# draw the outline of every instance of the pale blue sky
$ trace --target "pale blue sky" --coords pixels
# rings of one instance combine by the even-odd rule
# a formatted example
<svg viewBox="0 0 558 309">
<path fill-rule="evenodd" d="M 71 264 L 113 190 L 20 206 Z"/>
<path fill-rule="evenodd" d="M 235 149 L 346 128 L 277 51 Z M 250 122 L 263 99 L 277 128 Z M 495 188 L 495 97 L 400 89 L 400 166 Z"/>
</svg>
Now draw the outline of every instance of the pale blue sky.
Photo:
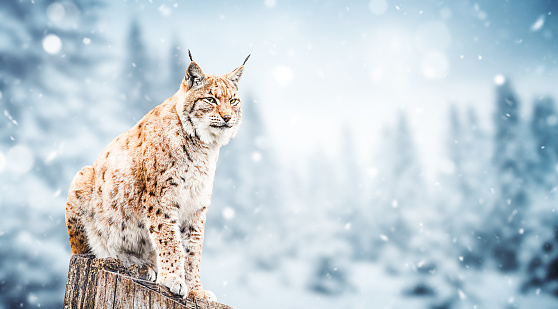
<svg viewBox="0 0 558 309">
<path fill-rule="evenodd" d="M 269 131 L 283 159 L 292 160 L 302 152 L 310 152 L 320 147 L 332 156 L 341 152 L 339 135 L 343 126 L 349 126 L 355 134 L 364 166 L 373 165 L 372 155 L 380 146 L 378 138 L 382 125 L 395 123 L 397 112 L 404 110 L 408 113 L 421 151 L 421 158 L 432 175 L 439 168 L 437 164 L 444 155 L 443 143 L 447 124 L 447 106 L 451 102 L 465 109 L 469 104 L 475 106 L 481 115 L 482 125 L 489 129 L 492 116 L 494 77 L 501 74 L 511 77 L 526 110 L 536 96 L 549 94 L 557 96 L 558 58 L 558 5 L 556 1 L 409 1 L 285 1 L 277 0 L 243 1 L 123 1 L 111 3 L 101 25 L 117 50 L 123 51 L 125 35 L 131 18 L 139 19 L 151 55 L 165 63 L 171 41 L 175 38 L 192 51 L 194 58 L 208 74 L 221 74 L 239 65 L 247 54 L 252 54 L 241 83 L 241 92 L 253 94 L 258 101 Z"/>
</svg>

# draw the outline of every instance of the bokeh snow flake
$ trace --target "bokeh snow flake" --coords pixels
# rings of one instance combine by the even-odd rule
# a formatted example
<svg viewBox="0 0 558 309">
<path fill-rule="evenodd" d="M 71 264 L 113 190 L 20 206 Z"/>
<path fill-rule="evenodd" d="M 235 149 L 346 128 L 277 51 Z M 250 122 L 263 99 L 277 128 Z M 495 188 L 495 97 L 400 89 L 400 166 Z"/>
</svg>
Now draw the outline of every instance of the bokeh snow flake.
<svg viewBox="0 0 558 309">
<path fill-rule="evenodd" d="M 57 158 L 58 154 L 58 152 L 56 151 L 51 151 L 46 157 L 44 160 L 45 164 L 49 164 L 50 163 Z"/>
<path fill-rule="evenodd" d="M 51 21 L 56 23 L 60 21 L 64 18 L 65 14 L 65 9 L 63 5 L 61 3 L 57 2 L 52 2 L 47 8 L 46 12 L 47 16 Z"/>
<path fill-rule="evenodd" d="M 430 21 L 428 22 L 422 23 L 416 31 L 415 36 L 415 43 L 419 50 L 423 52 L 436 51 L 443 51 L 449 48 L 452 40 L 452 36 L 450 31 L 444 22 L 436 21 Z"/>
<path fill-rule="evenodd" d="M 262 153 L 258 151 L 254 151 L 251 156 L 252 160 L 255 162 L 259 162 L 261 161 L 263 156 L 262 157 Z"/>
<path fill-rule="evenodd" d="M 431 79 L 437 79 L 445 77 L 447 75 L 449 68 L 449 62 L 444 54 L 440 52 L 431 52 L 426 54 L 421 63 L 422 73 L 426 78 Z"/>
<path fill-rule="evenodd" d="M 373 14 L 377 15 L 381 15 L 385 13 L 387 11 L 388 7 L 386 0 L 371 0 L 369 3 L 369 9 Z"/>
<path fill-rule="evenodd" d="M 42 46 L 45 51 L 49 54 L 54 54 L 52 55 L 59 53 L 62 48 L 62 42 L 60 38 L 57 35 L 53 34 L 48 34 L 43 38 L 42 42 Z"/>
<path fill-rule="evenodd" d="M 501 74 L 499 74 L 494 77 L 494 83 L 498 86 L 500 86 L 504 84 L 506 80 L 504 76 Z"/>
<path fill-rule="evenodd" d="M 274 68 L 272 73 L 275 79 L 281 86 L 285 86 L 289 84 L 292 80 L 294 76 L 293 72 L 290 67 L 283 65 L 279 65 Z"/>
<path fill-rule="evenodd" d="M 0 152 L 0 173 L 5 169 L 6 165 L 6 158 L 2 152 Z"/>
<path fill-rule="evenodd" d="M 158 11 L 162 16 L 167 17 L 171 15 L 172 11 L 172 9 L 168 6 L 164 4 L 162 4 L 158 7 Z"/>
<path fill-rule="evenodd" d="M 228 220 L 232 220 L 236 215 L 236 214 L 235 210 L 231 207 L 225 207 L 222 212 L 222 215 L 224 219 Z"/>
<path fill-rule="evenodd" d="M 543 28 L 545 21 L 545 15 L 543 14 L 539 16 L 535 22 L 531 25 L 530 29 L 533 33 L 534 32 L 541 30 Z"/>
<path fill-rule="evenodd" d="M 11 148 L 6 155 L 7 167 L 8 170 L 16 174 L 24 174 L 31 170 L 34 164 L 34 159 L 32 151 L 26 145 L 20 144 Z"/>
</svg>

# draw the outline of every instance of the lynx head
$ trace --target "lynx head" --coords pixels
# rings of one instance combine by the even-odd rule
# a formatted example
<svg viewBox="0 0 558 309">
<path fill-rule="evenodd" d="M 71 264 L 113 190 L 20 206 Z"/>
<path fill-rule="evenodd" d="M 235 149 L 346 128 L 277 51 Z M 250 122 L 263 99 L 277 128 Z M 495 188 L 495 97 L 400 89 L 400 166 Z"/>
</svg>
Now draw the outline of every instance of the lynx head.
<svg viewBox="0 0 558 309">
<path fill-rule="evenodd" d="M 236 135 L 241 121 L 241 100 L 238 94 L 238 83 L 242 75 L 246 61 L 249 55 L 242 65 L 229 73 L 221 75 L 205 75 L 196 62 L 192 61 L 187 68 L 185 77 L 182 83 L 180 92 L 180 98 L 177 106 L 183 126 L 187 133 L 198 138 L 205 143 L 221 146 L 226 144 L 230 139 Z"/>
</svg>

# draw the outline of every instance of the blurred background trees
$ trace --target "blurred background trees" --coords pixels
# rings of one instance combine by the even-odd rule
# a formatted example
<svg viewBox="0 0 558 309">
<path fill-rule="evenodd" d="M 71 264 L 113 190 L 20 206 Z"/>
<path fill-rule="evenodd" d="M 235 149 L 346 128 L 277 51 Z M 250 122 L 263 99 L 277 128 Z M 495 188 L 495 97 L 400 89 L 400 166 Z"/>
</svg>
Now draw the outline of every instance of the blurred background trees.
<svg viewBox="0 0 558 309">
<path fill-rule="evenodd" d="M 291 120 L 273 113 L 272 101 L 293 78 L 293 71 L 281 65 L 270 74 L 278 81 L 277 93 L 264 94 L 250 87 L 240 88 L 243 99 L 243 124 L 238 136 L 222 149 L 217 169 L 212 206 L 208 214 L 203 267 L 205 285 L 231 306 L 260 308 L 263 302 L 270 307 L 321 306 L 432 308 L 498 307 L 551 308 L 558 304 L 558 224 L 556 213 L 558 173 L 558 114 L 554 98 L 547 95 L 521 101 L 517 89 L 535 86 L 512 82 L 498 74 L 491 98 L 485 98 L 487 109 L 472 105 L 449 104 L 443 120 L 425 113 L 427 121 L 446 121 L 448 129 L 441 140 L 434 140 L 445 152 L 435 171 L 428 171 L 421 147 L 412 108 L 402 108 L 382 126 L 367 125 L 364 134 L 352 123 L 344 123 L 336 136 L 328 134 L 327 127 L 339 119 L 320 119 L 321 126 L 311 125 L 314 111 L 302 97 L 292 96 L 298 105 Z M 0 308 L 56 308 L 62 303 L 70 251 L 64 224 L 65 195 L 72 177 L 83 166 L 91 163 L 109 142 L 178 89 L 188 62 L 186 43 L 213 53 L 212 42 L 203 41 L 186 26 L 168 42 L 150 41 L 150 25 L 137 16 L 122 21 L 121 47 L 108 40 L 110 30 L 97 25 L 109 3 L 96 0 L 0 2 L 0 256 Z M 295 127 L 297 116 L 306 127 L 296 135 L 326 138 L 327 143 L 310 151 L 296 148 L 296 144 L 280 144 L 272 133 L 272 119 L 281 118 L 281 129 Z M 318 97 L 334 76 L 321 62 L 318 76 L 301 74 L 295 86 Z M 341 114 L 339 105 L 351 110 L 351 100 L 330 95 L 330 102 L 315 98 L 321 107 Z M 549 14 L 538 16 L 529 33 L 553 38 L 540 23 L 552 28 L 553 22 Z M 481 19 L 483 11 L 476 5 L 459 4 L 454 12 L 468 12 Z M 282 157 L 282 148 L 294 148 L 295 158 Z M 376 142 L 361 137 L 376 131 L 382 132 Z M 168 17 L 169 4 L 159 4 L 157 12 Z M 265 49 L 275 56 L 276 46 L 264 40 Z M 271 77 L 255 69 L 263 86 Z M 320 39 L 306 46 L 310 52 L 320 47 Z M 372 144 L 373 151 L 365 157 L 360 150 Z M 395 101 L 400 89 L 387 88 Z M 409 43 L 395 40 L 387 44 L 395 47 Z M 440 12 L 451 25 L 450 11 Z M 229 22 L 229 15 L 218 16 L 217 20 Z M 266 8 L 274 7 L 276 1 L 265 1 Z M 370 10 L 377 13 L 379 9 L 371 0 Z M 401 56 L 390 70 L 397 71 Z M 320 91 L 307 91 L 316 83 Z M 329 143 L 340 145 L 332 152 Z M 291 56 L 296 54 L 295 49 L 284 52 Z M 384 73 L 373 71 L 373 79 Z"/>
</svg>

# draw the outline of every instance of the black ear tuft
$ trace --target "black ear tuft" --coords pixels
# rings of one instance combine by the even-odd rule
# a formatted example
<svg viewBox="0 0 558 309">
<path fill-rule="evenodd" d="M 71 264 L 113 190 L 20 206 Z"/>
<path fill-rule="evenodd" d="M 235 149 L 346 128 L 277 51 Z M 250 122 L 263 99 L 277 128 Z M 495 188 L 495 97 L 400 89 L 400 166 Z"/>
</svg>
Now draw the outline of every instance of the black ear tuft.
<svg viewBox="0 0 558 309">
<path fill-rule="evenodd" d="M 244 61 L 242 65 L 244 66 L 248 60 L 250 58 L 251 54 L 249 54 Z"/>
<path fill-rule="evenodd" d="M 206 79 L 205 75 L 199 66 L 193 61 L 189 64 L 189 65 L 186 71 L 185 81 L 189 89 L 189 90 L 194 89 L 201 87 L 205 83 Z"/>
<path fill-rule="evenodd" d="M 191 62 L 192 61 L 193 61 L 191 53 L 189 49 L 188 50 L 188 54 Z"/>
</svg>

